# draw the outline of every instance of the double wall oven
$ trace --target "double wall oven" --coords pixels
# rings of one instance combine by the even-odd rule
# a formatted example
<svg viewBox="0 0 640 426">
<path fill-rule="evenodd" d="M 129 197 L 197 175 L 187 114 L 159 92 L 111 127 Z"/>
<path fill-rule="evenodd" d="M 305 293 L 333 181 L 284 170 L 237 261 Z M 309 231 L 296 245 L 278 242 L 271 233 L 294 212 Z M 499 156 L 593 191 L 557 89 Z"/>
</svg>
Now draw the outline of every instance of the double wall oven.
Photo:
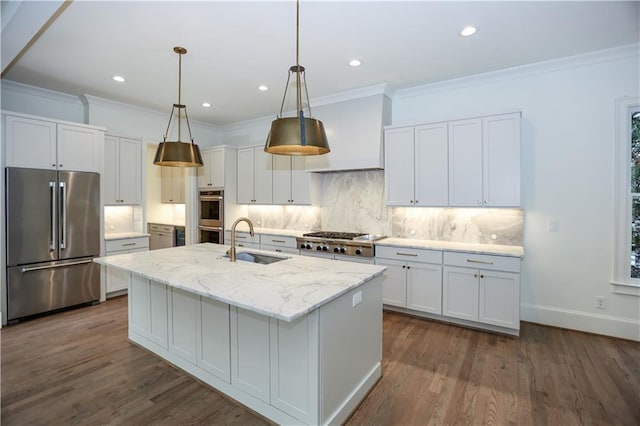
<svg viewBox="0 0 640 426">
<path fill-rule="evenodd" d="M 205 242 L 220 244 L 224 244 L 224 191 L 220 190 L 204 190 L 199 192 L 198 242 L 202 243 Z"/>
</svg>

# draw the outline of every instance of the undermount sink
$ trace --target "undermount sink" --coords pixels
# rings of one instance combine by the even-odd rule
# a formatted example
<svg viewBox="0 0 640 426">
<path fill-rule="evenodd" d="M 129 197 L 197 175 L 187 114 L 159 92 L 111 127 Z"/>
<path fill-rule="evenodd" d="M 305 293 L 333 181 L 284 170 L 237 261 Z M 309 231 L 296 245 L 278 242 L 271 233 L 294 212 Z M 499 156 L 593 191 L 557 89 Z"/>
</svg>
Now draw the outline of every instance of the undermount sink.
<svg viewBox="0 0 640 426">
<path fill-rule="evenodd" d="M 236 255 L 236 259 L 239 261 L 244 261 L 252 263 L 263 264 L 269 264 L 289 259 L 291 257 L 274 256 L 260 253 L 244 252 L 238 252 Z M 228 258 L 228 254 L 223 257 Z"/>
</svg>

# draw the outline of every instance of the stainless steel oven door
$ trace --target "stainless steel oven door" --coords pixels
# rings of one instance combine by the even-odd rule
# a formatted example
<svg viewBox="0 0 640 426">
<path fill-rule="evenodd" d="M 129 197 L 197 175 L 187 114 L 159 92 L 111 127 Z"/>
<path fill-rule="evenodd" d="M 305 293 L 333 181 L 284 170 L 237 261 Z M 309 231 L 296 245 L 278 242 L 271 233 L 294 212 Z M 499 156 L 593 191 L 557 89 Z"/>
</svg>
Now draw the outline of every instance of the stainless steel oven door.
<svg viewBox="0 0 640 426">
<path fill-rule="evenodd" d="M 224 200 L 223 191 L 201 191 L 199 197 L 200 208 L 199 209 L 199 225 L 211 227 L 223 227 Z"/>
<path fill-rule="evenodd" d="M 200 225 L 198 228 L 199 234 L 199 243 L 204 243 L 206 242 L 218 244 L 224 244 L 224 232 L 222 227 L 216 227 L 204 226 Z"/>
</svg>

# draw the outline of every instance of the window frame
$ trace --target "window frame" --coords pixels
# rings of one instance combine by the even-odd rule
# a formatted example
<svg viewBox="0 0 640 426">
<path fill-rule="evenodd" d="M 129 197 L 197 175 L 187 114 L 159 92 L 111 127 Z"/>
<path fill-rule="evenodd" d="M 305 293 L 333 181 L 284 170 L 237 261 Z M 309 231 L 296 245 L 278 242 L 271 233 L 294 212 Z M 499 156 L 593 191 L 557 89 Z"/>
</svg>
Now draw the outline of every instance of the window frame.
<svg viewBox="0 0 640 426">
<path fill-rule="evenodd" d="M 631 149 L 630 139 L 631 131 L 631 114 L 636 111 L 640 111 L 640 97 L 628 97 L 616 101 L 615 142 L 616 146 L 615 173 L 616 177 L 615 200 L 615 226 L 614 239 L 613 278 L 611 282 L 614 293 L 640 296 L 640 279 L 631 278 L 631 267 L 630 263 L 631 249 L 631 235 L 630 228 L 632 211 L 631 176 L 631 169 L 630 165 Z"/>
</svg>

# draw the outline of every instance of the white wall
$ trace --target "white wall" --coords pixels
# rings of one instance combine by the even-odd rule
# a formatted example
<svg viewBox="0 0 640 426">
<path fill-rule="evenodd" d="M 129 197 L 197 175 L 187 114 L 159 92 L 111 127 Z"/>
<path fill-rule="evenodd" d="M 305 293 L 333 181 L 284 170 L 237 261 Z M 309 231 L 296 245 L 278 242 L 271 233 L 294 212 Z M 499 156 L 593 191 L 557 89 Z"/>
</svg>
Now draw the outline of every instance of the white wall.
<svg viewBox="0 0 640 426">
<path fill-rule="evenodd" d="M 625 96 L 638 96 L 640 75 L 638 45 L 598 53 L 401 91 L 393 99 L 393 124 L 412 124 L 467 117 L 514 110 L 522 110 L 522 204 L 525 214 L 524 246 L 525 254 L 522 265 L 521 311 L 523 320 L 640 340 L 640 297 L 611 293 L 614 214 L 615 100 Z M 604 296 L 607 300 L 606 310 L 595 310 L 595 296 Z M 547 232 L 548 220 L 558 220 L 559 232 Z"/>
</svg>

